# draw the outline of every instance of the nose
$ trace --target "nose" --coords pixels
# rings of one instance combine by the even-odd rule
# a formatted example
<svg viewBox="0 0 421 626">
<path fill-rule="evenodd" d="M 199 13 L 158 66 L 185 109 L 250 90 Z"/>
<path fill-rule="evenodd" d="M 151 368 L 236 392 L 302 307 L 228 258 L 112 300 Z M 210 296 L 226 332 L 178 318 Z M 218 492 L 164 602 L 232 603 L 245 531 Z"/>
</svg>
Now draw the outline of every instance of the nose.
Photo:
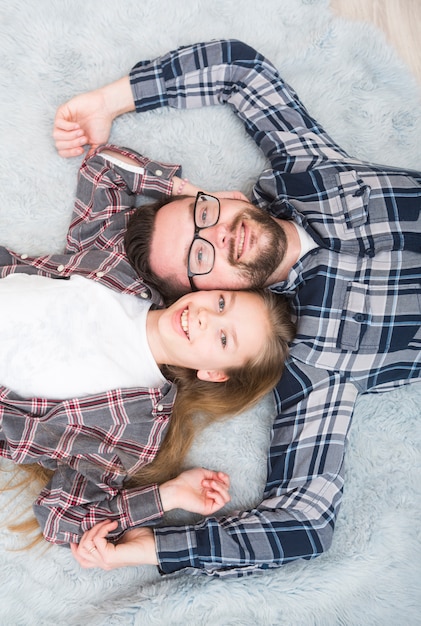
<svg viewBox="0 0 421 626">
<path fill-rule="evenodd" d="M 197 317 L 198 325 L 199 330 L 203 331 L 207 329 L 208 321 L 208 312 L 205 308 L 200 308 L 198 311 Z"/>
<path fill-rule="evenodd" d="M 212 243 L 215 248 L 222 249 L 227 247 L 229 243 L 230 237 L 230 233 L 226 225 L 222 223 L 217 223 L 215 226 L 209 227 L 205 229 L 200 232 L 200 236 L 205 239 Z"/>
</svg>

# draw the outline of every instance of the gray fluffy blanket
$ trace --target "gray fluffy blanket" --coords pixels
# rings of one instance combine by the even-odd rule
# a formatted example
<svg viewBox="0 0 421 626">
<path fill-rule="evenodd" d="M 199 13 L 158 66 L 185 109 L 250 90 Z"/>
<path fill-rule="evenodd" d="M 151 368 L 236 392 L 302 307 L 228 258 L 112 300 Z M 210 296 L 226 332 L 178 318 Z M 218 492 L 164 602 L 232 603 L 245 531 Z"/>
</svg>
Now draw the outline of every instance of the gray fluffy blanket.
<svg viewBox="0 0 421 626">
<path fill-rule="evenodd" d="M 26 253 L 61 251 L 71 213 L 79 159 L 63 161 L 56 155 L 51 133 L 56 106 L 76 93 L 102 85 L 125 74 L 136 61 L 154 57 L 180 45 L 224 37 L 240 38 L 260 50 L 277 66 L 313 114 L 348 152 L 363 159 L 421 169 L 421 101 L 417 86 L 380 33 L 370 26 L 334 18 L 325 0 L 165 0 L 0 0 L 0 133 L 2 149 L 0 164 L 0 243 Z M 225 580 L 190 575 L 162 578 L 154 567 L 141 567 L 109 572 L 80 570 L 68 550 L 54 546 L 46 550 L 14 551 L 21 541 L 5 527 L 8 514 L 20 516 L 29 494 L 1 495 L 0 551 L 1 555 L 0 625 L 59 625 L 152 625 L 217 626 L 272 625 L 305 626 L 421 624 L 421 544 L 420 540 L 421 498 L 420 428 L 421 386 L 415 385 L 386 394 L 365 396 L 358 401 L 347 450 L 345 493 L 332 548 L 320 558 L 245 578 Z M 239 188 L 247 193 L 266 163 L 230 111 L 214 108 L 196 111 L 155 111 L 142 116 L 128 115 L 114 125 L 111 140 L 160 160 L 183 163 L 185 176 L 209 189 Z M 248 507 L 258 500 L 265 480 L 265 464 L 273 407 L 269 396 L 257 409 L 204 433 L 192 450 L 191 461 L 223 469 L 232 475 L 234 507 Z"/>
</svg>

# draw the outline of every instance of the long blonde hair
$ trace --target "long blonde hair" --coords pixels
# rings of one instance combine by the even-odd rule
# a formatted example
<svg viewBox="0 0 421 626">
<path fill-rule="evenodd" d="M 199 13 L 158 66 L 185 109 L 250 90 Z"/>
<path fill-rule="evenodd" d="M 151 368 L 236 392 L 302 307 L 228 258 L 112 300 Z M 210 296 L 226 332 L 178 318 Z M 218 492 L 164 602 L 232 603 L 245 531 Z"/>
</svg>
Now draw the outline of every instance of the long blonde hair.
<svg viewBox="0 0 421 626">
<path fill-rule="evenodd" d="M 265 289 L 251 291 L 262 298 L 268 313 L 269 331 L 264 345 L 256 356 L 241 366 L 225 370 L 229 377 L 226 381 L 216 383 L 198 379 L 195 370 L 173 366 L 165 368 L 164 374 L 177 385 L 177 393 L 173 410 L 166 436 L 156 457 L 151 463 L 141 468 L 136 474 L 129 476 L 125 482 L 126 488 L 164 482 L 178 475 L 182 469 L 184 460 L 197 433 L 212 422 L 235 415 L 249 408 L 273 388 L 281 376 L 285 361 L 288 355 L 289 345 L 295 335 L 295 327 L 292 321 L 288 304 L 284 296 L 276 295 Z M 19 488 L 37 483 L 43 486 L 47 483 L 53 472 L 35 463 L 18 466 L 27 476 L 20 475 Z M 35 518 L 9 525 L 10 529 L 26 533 L 38 527 Z M 43 538 L 39 535 L 30 545 Z"/>
</svg>

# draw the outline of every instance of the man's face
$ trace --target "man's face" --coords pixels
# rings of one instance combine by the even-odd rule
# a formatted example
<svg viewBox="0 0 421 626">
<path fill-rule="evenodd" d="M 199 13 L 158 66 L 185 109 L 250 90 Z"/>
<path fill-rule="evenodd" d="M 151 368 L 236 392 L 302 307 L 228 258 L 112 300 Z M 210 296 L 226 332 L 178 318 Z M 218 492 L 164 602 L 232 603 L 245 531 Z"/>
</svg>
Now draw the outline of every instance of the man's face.
<svg viewBox="0 0 421 626">
<path fill-rule="evenodd" d="M 200 235 L 215 247 L 215 259 L 213 268 L 209 274 L 195 276 L 193 280 L 196 288 L 207 290 L 219 288 L 226 289 L 242 289 L 265 286 L 269 278 L 279 265 L 285 253 L 286 239 L 282 227 L 263 211 L 242 200 L 220 199 L 220 218 L 214 226 L 201 230 Z M 156 215 L 149 259 L 152 271 L 162 278 L 175 282 L 180 286 L 180 290 L 185 292 L 191 289 L 187 273 L 187 258 L 194 234 L 194 225 L 193 210 L 195 197 L 176 200 L 163 206 Z"/>
</svg>

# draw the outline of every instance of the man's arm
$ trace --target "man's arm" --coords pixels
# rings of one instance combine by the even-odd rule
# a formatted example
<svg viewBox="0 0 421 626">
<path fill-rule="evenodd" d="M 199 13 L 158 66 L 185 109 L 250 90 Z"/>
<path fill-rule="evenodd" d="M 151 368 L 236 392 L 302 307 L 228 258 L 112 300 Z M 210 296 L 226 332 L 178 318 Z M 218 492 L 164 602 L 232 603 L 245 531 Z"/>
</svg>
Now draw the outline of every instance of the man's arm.
<svg viewBox="0 0 421 626">
<path fill-rule="evenodd" d="M 108 141 L 113 120 L 119 115 L 135 109 L 128 75 L 102 88 L 76 96 L 58 108 L 55 116 L 53 134 L 58 153 L 63 157 L 71 157 L 83 155 L 85 145 L 90 145 L 90 154 L 100 145 Z"/>
<path fill-rule="evenodd" d="M 152 61 L 142 61 L 134 66 L 129 75 L 98 90 L 77 96 L 58 109 L 54 130 L 57 149 L 64 157 L 82 153 L 81 143 L 96 145 L 107 140 L 113 119 L 122 113 L 134 110 L 141 112 L 166 106 L 189 109 L 228 103 L 243 123 L 246 130 L 271 162 L 272 169 L 287 172 L 303 171 L 314 168 L 327 161 L 343 160 L 346 154 L 310 115 L 291 86 L 284 82 L 270 61 L 246 44 L 236 40 L 222 40 L 182 47 Z M 93 128 L 100 128 L 102 134 L 95 137 Z"/>
<path fill-rule="evenodd" d="M 328 549 L 331 543 L 336 519 L 342 497 L 344 456 L 347 435 L 357 394 L 356 388 L 336 374 L 330 374 L 301 364 L 289 363 L 276 391 L 279 412 L 274 424 L 269 457 L 268 476 L 263 500 L 255 509 L 221 518 L 211 517 L 195 525 L 154 528 L 158 561 L 162 572 L 169 573 L 186 568 L 197 568 L 209 575 L 240 575 L 244 572 L 279 566 L 300 558 L 311 559 Z"/>
<path fill-rule="evenodd" d="M 277 567 L 300 558 L 311 559 L 330 548 L 336 518 L 341 502 L 343 482 L 343 464 L 346 441 L 357 391 L 354 386 L 341 380 L 339 375 L 316 371 L 301 364 L 297 366 L 290 363 L 283 378 L 276 391 L 279 413 L 274 425 L 269 460 L 268 477 L 263 500 L 255 509 L 222 517 L 209 517 L 195 524 L 134 530 L 124 535 L 124 546 L 107 548 L 103 543 L 100 553 L 95 557 L 95 564 L 85 565 L 107 569 L 128 565 L 157 563 L 162 573 L 193 569 L 200 570 L 208 575 L 221 576 L 244 575 L 255 570 Z"/>
<path fill-rule="evenodd" d="M 131 70 L 130 79 L 136 111 L 140 112 L 164 106 L 187 109 L 220 104 L 228 104 L 243 123 L 246 130 L 271 162 L 272 169 L 285 172 L 296 172 L 314 168 L 327 161 L 343 160 L 345 154 L 310 115 L 292 88 L 284 82 L 274 66 L 253 48 L 237 40 L 222 40 L 180 48 L 151 62 L 141 62 Z"/>
</svg>

